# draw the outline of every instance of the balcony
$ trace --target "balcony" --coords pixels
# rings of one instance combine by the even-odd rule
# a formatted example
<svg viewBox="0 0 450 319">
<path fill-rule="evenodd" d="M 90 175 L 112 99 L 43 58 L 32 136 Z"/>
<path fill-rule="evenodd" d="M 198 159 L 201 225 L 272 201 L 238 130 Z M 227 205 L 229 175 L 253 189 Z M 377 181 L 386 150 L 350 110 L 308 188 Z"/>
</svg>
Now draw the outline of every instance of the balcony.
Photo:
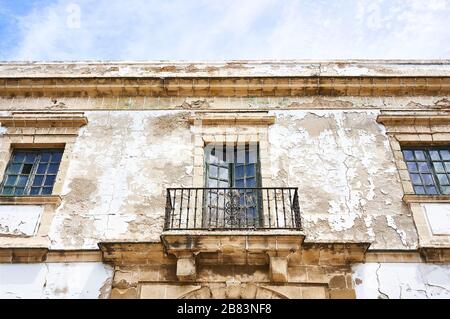
<svg viewBox="0 0 450 319">
<path fill-rule="evenodd" d="M 279 230 L 284 229 L 289 230 L 301 230 L 300 212 L 297 188 L 281 187 L 277 188 L 167 188 L 164 230 L 205 230 L 212 231 L 241 230 Z"/>
<path fill-rule="evenodd" d="M 301 225 L 298 189 L 289 187 L 267 188 L 235 188 L 167 188 L 164 232 L 160 236 L 166 252 L 177 257 L 177 275 L 180 281 L 191 281 L 196 279 L 196 270 L 198 263 L 239 264 L 269 264 L 272 281 L 285 282 L 287 278 L 287 264 L 289 256 L 299 250 L 304 238 Z"/>
</svg>

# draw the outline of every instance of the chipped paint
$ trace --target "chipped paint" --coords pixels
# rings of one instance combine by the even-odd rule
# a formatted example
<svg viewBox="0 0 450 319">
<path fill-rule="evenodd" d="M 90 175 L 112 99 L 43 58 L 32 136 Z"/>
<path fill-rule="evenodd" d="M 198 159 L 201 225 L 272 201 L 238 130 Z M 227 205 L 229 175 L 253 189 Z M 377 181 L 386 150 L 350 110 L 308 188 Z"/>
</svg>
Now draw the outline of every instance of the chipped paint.
<svg viewBox="0 0 450 319">
<path fill-rule="evenodd" d="M 43 210 L 43 206 L 31 205 L 0 205 L 0 235 L 19 236 L 32 236 L 36 234 L 36 233 Z"/>
<path fill-rule="evenodd" d="M 344 111 L 332 110 L 271 111 L 277 118 L 276 123 L 269 130 L 272 183 L 300 186 L 300 199 L 306 234 L 306 240 L 337 240 L 341 239 L 374 241 L 372 248 L 410 248 L 417 247 L 417 237 L 412 219 L 401 200 L 403 193 L 384 127 L 375 122 L 378 111 L 349 110 Z M 398 227 L 394 222 L 394 218 L 400 220 L 402 227 Z"/>
<path fill-rule="evenodd" d="M 446 299 L 450 298 L 450 265 L 445 265 L 414 263 L 366 263 L 364 264 L 357 264 L 352 267 L 353 271 L 353 279 L 355 287 L 356 295 L 358 299 Z"/>
<path fill-rule="evenodd" d="M 110 288 L 104 289 L 111 286 L 113 271 L 112 267 L 101 263 L 92 262 L 88 263 L 76 262 L 78 263 L 50 263 L 28 264 L 0 264 L 0 298 L 5 299 L 19 299 L 23 298 L 44 299 L 54 299 L 73 298 L 82 299 L 105 298 L 109 296 Z"/>
</svg>

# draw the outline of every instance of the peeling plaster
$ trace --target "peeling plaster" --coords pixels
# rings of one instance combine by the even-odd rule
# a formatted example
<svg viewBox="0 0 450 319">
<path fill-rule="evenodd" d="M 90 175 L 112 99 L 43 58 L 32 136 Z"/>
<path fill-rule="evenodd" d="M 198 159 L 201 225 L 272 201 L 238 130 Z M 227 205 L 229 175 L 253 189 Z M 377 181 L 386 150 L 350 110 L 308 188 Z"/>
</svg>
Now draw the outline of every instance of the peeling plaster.
<svg viewBox="0 0 450 319">
<path fill-rule="evenodd" d="M 450 298 L 450 265 L 425 264 L 421 263 L 366 263 L 364 264 L 358 264 L 353 266 L 353 278 L 357 299 L 363 299 L 445 299 Z"/>
<path fill-rule="evenodd" d="M 28 264 L 0 264 L 0 298 L 5 299 L 18 299 L 22 298 L 51 299 L 73 298 L 82 299 L 107 298 L 109 296 L 113 271 L 112 267 L 101 263 L 88 262 L 90 263 L 50 263 Z"/>
<path fill-rule="evenodd" d="M 271 111 L 277 118 L 276 124 L 271 126 L 269 132 L 272 183 L 278 186 L 280 181 L 290 186 L 299 186 L 302 215 L 306 233 L 306 239 L 337 240 L 341 239 L 374 241 L 372 248 L 413 248 L 417 246 L 417 237 L 412 219 L 401 200 L 403 194 L 396 167 L 384 127 L 375 121 L 379 111 L 349 110 L 342 111 L 332 110 L 294 110 L 290 111 Z M 384 224 L 377 220 L 381 217 L 385 219 Z M 400 221 L 395 223 L 391 215 Z M 286 180 L 280 178 L 282 173 Z M 390 227 L 394 232 L 388 231 Z"/>
<path fill-rule="evenodd" d="M 36 232 L 39 225 L 40 219 L 42 215 L 43 210 L 43 206 L 31 205 L 0 205 L 0 235 L 23 236 L 33 236 Z"/>
<path fill-rule="evenodd" d="M 186 112 L 180 111 L 126 112 L 116 111 L 112 112 L 86 112 L 90 122 L 88 126 L 84 127 L 76 141 L 63 188 L 61 205 L 58 209 L 49 234 L 54 249 L 73 247 L 86 249 L 96 248 L 99 241 L 108 239 L 133 238 L 158 241 L 163 224 L 166 186 L 190 186 L 192 178 L 193 148 L 189 126 L 184 119 Z"/>
</svg>

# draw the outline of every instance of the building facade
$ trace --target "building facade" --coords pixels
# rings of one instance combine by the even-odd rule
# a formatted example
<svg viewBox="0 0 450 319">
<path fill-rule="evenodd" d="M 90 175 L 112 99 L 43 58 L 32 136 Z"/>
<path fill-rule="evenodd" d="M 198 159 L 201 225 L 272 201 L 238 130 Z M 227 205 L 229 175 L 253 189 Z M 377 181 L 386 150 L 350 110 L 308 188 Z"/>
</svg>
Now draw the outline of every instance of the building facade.
<svg viewBox="0 0 450 319">
<path fill-rule="evenodd" d="M 450 298 L 450 61 L 231 61 L 225 62 L 109 62 L 1 63 L 0 73 L 0 298 Z"/>
</svg>

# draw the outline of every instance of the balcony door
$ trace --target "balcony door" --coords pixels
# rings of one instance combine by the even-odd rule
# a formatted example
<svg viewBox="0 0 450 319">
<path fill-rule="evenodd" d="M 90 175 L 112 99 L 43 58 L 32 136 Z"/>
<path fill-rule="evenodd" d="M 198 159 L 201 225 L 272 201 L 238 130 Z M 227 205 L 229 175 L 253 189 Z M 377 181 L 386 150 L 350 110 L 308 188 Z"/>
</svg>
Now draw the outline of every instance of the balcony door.
<svg viewBox="0 0 450 319">
<path fill-rule="evenodd" d="M 262 197 L 261 191 L 257 188 L 261 187 L 259 152 L 258 144 L 238 144 L 233 146 L 218 144 L 205 146 L 205 187 L 207 188 L 204 193 L 203 228 L 229 229 L 232 228 L 236 229 L 257 228 L 261 223 L 262 214 L 261 203 Z"/>
</svg>

